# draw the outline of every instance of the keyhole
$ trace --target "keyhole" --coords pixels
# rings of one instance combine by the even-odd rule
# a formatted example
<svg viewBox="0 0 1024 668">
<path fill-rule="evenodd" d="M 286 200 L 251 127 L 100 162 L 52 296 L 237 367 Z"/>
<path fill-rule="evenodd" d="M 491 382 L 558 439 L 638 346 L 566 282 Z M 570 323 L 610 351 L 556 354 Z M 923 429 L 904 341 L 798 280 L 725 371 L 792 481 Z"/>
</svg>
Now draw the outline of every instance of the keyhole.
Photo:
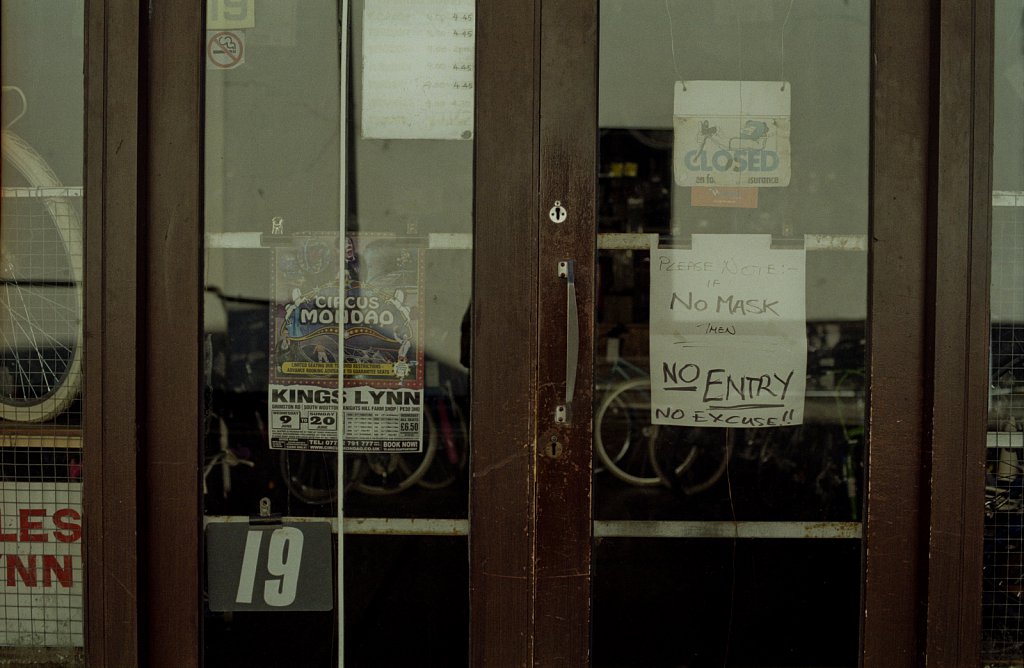
<svg viewBox="0 0 1024 668">
<path fill-rule="evenodd" d="M 563 448 L 562 444 L 558 441 L 556 436 L 552 436 L 547 448 L 547 454 L 552 458 L 558 458 L 562 454 Z"/>
<path fill-rule="evenodd" d="M 549 217 L 555 224 L 562 223 L 567 217 L 567 210 L 562 206 L 560 201 L 555 201 L 553 206 L 549 212 Z"/>
</svg>

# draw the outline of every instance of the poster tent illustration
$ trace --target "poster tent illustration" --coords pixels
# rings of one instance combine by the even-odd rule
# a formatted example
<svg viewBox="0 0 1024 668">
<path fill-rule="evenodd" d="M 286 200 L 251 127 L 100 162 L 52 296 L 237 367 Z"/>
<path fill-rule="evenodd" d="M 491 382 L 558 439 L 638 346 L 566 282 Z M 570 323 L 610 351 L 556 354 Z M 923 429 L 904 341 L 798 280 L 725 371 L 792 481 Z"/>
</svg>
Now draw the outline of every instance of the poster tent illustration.
<svg viewBox="0 0 1024 668">
<path fill-rule="evenodd" d="M 275 251 L 273 303 L 271 307 L 272 355 L 269 390 L 271 448 L 277 449 L 337 450 L 338 405 L 344 409 L 346 452 L 419 452 L 422 448 L 423 358 L 422 249 L 383 235 L 346 236 L 343 245 L 338 235 L 298 235 Z M 345 385 L 339 391 L 337 378 L 343 364 Z"/>
</svg>

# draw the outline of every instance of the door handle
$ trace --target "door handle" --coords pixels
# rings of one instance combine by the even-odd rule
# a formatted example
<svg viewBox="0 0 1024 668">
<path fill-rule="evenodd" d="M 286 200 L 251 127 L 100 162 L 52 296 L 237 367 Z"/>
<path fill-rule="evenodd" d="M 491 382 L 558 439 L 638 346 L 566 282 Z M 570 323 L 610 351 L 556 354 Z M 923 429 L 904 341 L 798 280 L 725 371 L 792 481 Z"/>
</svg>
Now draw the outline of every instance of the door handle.
<svg viewBox="0 0 1024 668">
<path fill-rule="evenodd" d="M 579 320 L 574 273 L 574 259 L 558 261 L 558 276 L 565 279 L 567 288 L 566 313 L 566 370 L 564 403 L 556 407 L 555 416 L 556 423 L 565 423 L 571 420 L 571 408 L 575 390 L 579 351 Z"/>
</svg>

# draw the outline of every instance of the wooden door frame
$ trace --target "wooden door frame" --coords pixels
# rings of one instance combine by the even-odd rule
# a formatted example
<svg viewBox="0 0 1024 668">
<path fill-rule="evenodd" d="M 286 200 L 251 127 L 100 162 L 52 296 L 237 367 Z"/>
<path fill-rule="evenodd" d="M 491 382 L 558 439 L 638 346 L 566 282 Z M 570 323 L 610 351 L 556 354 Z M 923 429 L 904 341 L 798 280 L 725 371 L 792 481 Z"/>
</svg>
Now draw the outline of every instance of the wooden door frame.
<svg viewBox="0 0 1024 668">
<path fill-rule="evenodd" d="M 978 657 L 989 258 L 992 10 L 985 2 L 912 1 L 873 4 L 869 331 L 871 455 L 868 460 L 862 664 L 870 666 L 968 665 Z M 185 0 L 156 3 L 148 14 L 125 0 L 92 0 L 87 5 L 86 336 L 86 476 L 87 652 L 89 665 L 197 666 L 201 656 L 201 587 L 199 453 L 201 423 L 198 404 L 179 400 L 201 392 L 203 12 Z M 596 107 L 596 16 L 593 3 L 565 0 L 519 4 L 479 0 L 477 87 L 486 103 L 477 109 L 474 278 L 477 294 L 503 296 L 502 300 L 474 299 L 472 506 L 470 519 L 471 665 L 552 665 L 565 645 L 578 666 L 589 658 L 590 486 L 589 423 L 553 426 L 550 416 L 564 378 L 564 351 L 547 335 L 564 326 L 564 284 L 549 275 L 551 258 L 576 258 L 581 302 L 592 293 L 593 236 L 546 224 L 546 209 L 558 198 L 592 227 L 596 139 L 590 132 Z M 576 401 L 589 405 L 589 365 L 582 357 Z M 590 355 L 593 312 L 582 313 L 580 353 Z M 547 457 L 540 449 L 552 434 L 565 446 L 558 458 Z"/>
<path fill-rule="evenodd" d="M 143 25 L 148 48 L 143 51 L 146 74 L 144 128 L 147 146 L 144 174 L 140 180 L 145 199 L 145 338 L 144 424 L 140 499 L 147 516 L 139 529 L 145 548 L 143 665 L 164 668 L 200 665 L 202 653 L 202 492 L 201 485 L 203 429 L 203 296 L 204 292 L 203 161 L 205 34 L 205 4 L 187 0 L 162 0 L 149 6 Z"/>
<path fill-rule="evenodd" d="M 982 548 L 986 411 L 988 372 L 992 124 L 992 4 L 977 0 L 956 3 L 916 0 L 902 3 L 872 3 L 872 148 L 868 342 L 870 371 L 868 415 L 870 445 L 867 466 L 867 509 L 864 530 L 864 601 L 862 611 L 862 664 L 867 667 L 977 665 L 980 660 Z"/>
<path fill-rule="evenodd" d="M 142 513 L 138 507 L 139 445 L 141 360 L 138 351 L 143 316 L 138 276 L 139 257 L 143 254 L 139 239 L 140 199 L 137 186 L 139 177 L 141 75 L 137 56 L 140 44 L 139 4 L 122 0 L 93 1 L 86 4 L 86 105 L 84 268 L 84 324 L 83 467 L 84 552 L 86 611 L 85 641 L 88 666 L 139 665 L 139 542 L 137 532 Z"/>
<path fill-rule="evenodd" d="M 870 220 L 868 339 L 869 382 L 867 408 L 869 443 L 866 459 L 866 508 L 863 533 L 864 563 L 862 658 L 864 667 L 916 666 L 920 649 L 919 609 L 926 549 L 921 536 L 928 519 L 921 502 L 928 482 L 923 468 L 928 397 L 924 383 L 909 383 L 904 380 L 922 377 L 927 365 L 930 186 L 932 166 L 930 147 L 933 104 L 931 93 L 932 1 L 914 0 L 900 4 L 876 2 L 872 8 L 872 49 Z"/>
<path fill-rule="evenodd" d="M 173 0 L 146 6 L 123 0 L 91 0 L 86 7 L 86 170 L 85 283 L 84 524 L 86 576 L 86 657 L 89 666 L 196 666 L 201 656 L 200 459 L 201 423 L 202 190 L 202 118 L 203 15 L 201 3 Z"/>
<path fill-rule="evenodd" d="M 528 362 L 537 358 L 537 311 L 538 223 L 536 185 L 538 180 L 537 137 L 538 94 L 536 78 L 537 60 L 538 0 L 524 3 L 478 0 L 476 35 L 476 89 L 474 161 L 474 223 L 471 386 L 471 431 L 470 532 L 469 536 L 471 633 L 470 658 L 471 666 L 533 665 L 534 657 L 530 630 L 533 617 L 535 538 L 535 401 L 536 368 Z M 502 295 L 496 299 L 478 299 L 478 295 Z M 480 104 L 493 99 L 497 104 Z"/>
<path fill-rule="evenodd" d="M 939 8 L 937 33 L 941 48 L 937 61 L 938 85 L 933 173 L 930 202 L 934 216 L 932 223 L 931 327 L 930 427 L 927 431 L 928 460 L 926 465 L 931 479 L 928 501 L 928 547 L 924 662 L 925 666 L 978 665 L 981 654 L 983 549 L 987 415 L 989 376 L 993 130 L 994 3 L 975 0 L 968 2 L 943 2 Z"/>
</svg>

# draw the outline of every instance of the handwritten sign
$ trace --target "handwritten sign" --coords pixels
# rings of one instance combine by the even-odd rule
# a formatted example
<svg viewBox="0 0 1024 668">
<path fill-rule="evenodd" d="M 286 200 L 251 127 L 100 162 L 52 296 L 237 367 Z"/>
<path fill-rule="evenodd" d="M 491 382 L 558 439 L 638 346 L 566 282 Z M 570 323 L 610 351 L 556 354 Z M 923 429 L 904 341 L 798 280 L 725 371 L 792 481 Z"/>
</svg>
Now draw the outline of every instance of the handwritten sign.
<svg viewBox="0 0 1024 668">
<path fill-rule="evenodd" d="M 733 186 L 778 187 L 788 186 L 790 179 L 790 83 L 777 81 L 688 81 L 675 83 L 674 108 L 674 143 L 673 170 L 676 183 L 680 186 Z"/>
<path fill-rule="evenodd" d="M 366 138 L 401 139 L 471 139 L 473 135 L 475 27 L 475 3 L 471 0 L 366 0 L 363 16 L 362 136 Z"/>
<path fill-rule="evenodd" d="M 805 254 L 803 250 L 771 250 L 769 235 L 693 235 L 693 250 L 659 250 L 656 246 L 651 248 L 650 346 L 652 381 L 652 420 L 655 424 L 714 427 L 767 427 L 802 424 L 806 368 L 805 281 Z"/>
</svg>

